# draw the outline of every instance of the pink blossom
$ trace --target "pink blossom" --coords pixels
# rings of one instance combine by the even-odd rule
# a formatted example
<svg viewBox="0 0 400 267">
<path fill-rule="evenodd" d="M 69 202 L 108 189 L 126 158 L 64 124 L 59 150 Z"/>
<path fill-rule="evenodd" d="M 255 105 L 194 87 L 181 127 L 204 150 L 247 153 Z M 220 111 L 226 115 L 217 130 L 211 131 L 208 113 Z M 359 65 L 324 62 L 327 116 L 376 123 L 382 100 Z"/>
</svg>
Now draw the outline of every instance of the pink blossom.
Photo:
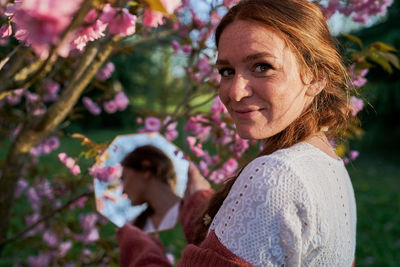
<svg viewBox="0 0 400 267">
<path fill-rule="evenodd" d="M 205 118 L 203 114 L 199 114 L 194 117 L 190 117 L 185 126 L 184 125 L 184 130 L 192 133 L 196 135 L 196 137 L 200 139 L 199 140 L 203 142 L 208 139 L 210 134 L 211 128 L 211 126 L 203 126 L 210 122 Z"/>
<path fill-rule="evenodd" d="M 182 51 L 186 54 L 190 53 L 192 51 L 192 47 L 189 45 L 183 45 L 182 47 Z"/>
<path fill-rule="evenodd" d="M 343 9 L 344 7 L 343 3 L 342 3 L 338 0 L 332 0 L 331 2 L 330 0 L 327 7 L 322 7 L 321 10 L 323 13 L 326 19 L 327 19 L 331 18 L 336 11 L 339 10 Z"/>
<path fill-rule="evenodd" d="M 73 39 L 73 46 L 79 50 L 79 51 L 83 51 L 89 41 L 93 41 L 105 36 L 104 32 L 107 28 L 107 24 L 102 21 L 98 19 L 98 14 L 96 10 L 92 9 L 87 14 L 84 21 L 89 26 L 83 26 L 77 30 Z"/>
<path fill-rule="evenodd" d="M 226 178 L 225 173 L 223 170 L 217 170 L 212 172 L 209 178 L 210 180 L 217 184 L 221 183 L 226 180 L 227 176 Z"/>
<path fill-rule="evenodd" d="M 227 6 L 225 7 L 230 7 L 232 5 L 237 4 L 235 3 L 239 2 L 239 0 L 225 0 L 223 1 L 223 5 Z"/>
<path fill-rule="evenodd" d="M 36 211 L 34 214 L 30 215 L 25 217 L 25 222 L 29 225 L 31 225 L 35 223 L 39 220 L 40 216 Z M 42 231 L 44 227 L 44 224 L 42 223 L 40 223 L 33 229 L 28 232 L 25 236 L 31 236 L 38 232 L 38 231 Z"/>
<path fill-rule="evenodd" d="M 43 235 L 43 239 L 47 245 L 51 247 L 55 247 L 58 243 L 59 241 L 57 236 L 54 232 L 50 230 L 46 230 Z"/>
<path fill-rule="evenodd" d="M 101 112 L 101 108 L 89 98 L 88 97 L 84 97 L 83 96 L 82 101 L 84 105 L 88 110 L 91 114 L 95 115 L 99 115 Z"/>
<path fill-rule="evenodd" d="M 352 116 L 356 116 L 358 113 L 358 112 L 362 110 L 364 105 L 363 100 L 354 96 L 353 95 L 350 99 L 350 103 L 352 114 Z"/>
<path fill-rule="evenodd" d="M 79 7 L 82 0 L 72 0 L 68 1 L 58 0 L 27 0 L 16 2 L 13 7 L 14 11 L 12 20 L 16 25 L 17 31 L 21 29 L 25 33 L 16 35 L 16 38 L 26 40 L 27 43 L 31 45 L 35 53 L 42 58 L 46 58 L 48 56 L 50 47 L 58 42 L 61 34 L 70 23 L 74 14 Z"/>
<path fill-rule="evenodd" d="M 26 90 L 24 89 L 16 89 L 12 91 L 11 95 L 9 95 L 6 97 L 6 101 L 11 105 L 15 105 L 19 103 L 21 100 L 22 95 L 24 94 Z"/>
<path fill-rule="evenodd" d="M 96 78 L 102 81 L 106 80 L 111 77 L 112 74 L 115 70 L 115 66 L 112 62 L 108 62 L 107 64 L 96 73 Z"/>
<path fill-rule="evenodd" d="M 349 159 L 350 158 L 344 157 L 343 160 L 344 164 L 348 164 L 350 162 Z"/>
<path fill-rule="evenodd" d="M 210 14 L 210 20 L 213 25 L 218 24 L 220 22 L 221 18 L 219 14 L 217 13 L 219 12 L 213 11 Z"/>
<path fill-rule="evenodd" d="M 37 267 L 50 266 L 51 254 L 48 252 L 44 252 L 42 253 L 41 253 L 37 256 L 30 256 L 28 259 L 29 266 L 33 267 Z"/>
<path fill-rule="evenodd" d="M 128 9 L 124 8 L 120 9 L 116 9 L 112 7 L 107 3 L 103 9 L 103 13 L 100 18 L 103 22 L 108 23 L 110 34 L 119 34 L 123 36 L 127 36 L 135 34 L 137 17 L 129 13 Z"/>
<path fill-rule="evenodd" d="M 28 38 L 28 34 L 27 30 L 23 29 L 19 29 L 15 32 L 14 36 L 17 40 L 21 41 L 21 42 L 26 40 Z"/>
<path fill-rule="evenodd" d="M 137 117 L 139 118 L 136 118 L 136 123 L 140 124 L 143 123 L 143 119 L 141 117 Z"/>
<path fill-rule="evenodd" d="M 110 114 L 115 113 L 118 109 L 117 105 L 116 104 L 113 100 L 109 101 L 108 101 L 103 104 L 103 107 L 106 112 Z"/>
<path fill-rule="evenodd" d="M 360 152 L 356 150 L 352 150 L 349 152 L 349 156 L 351 160 L 353 160 L 357 159 L 360 153 L 358 153 Z"/>
<path fill-rule="evenodd" d="M 71 241 L 68 241 L 60 243 L 58 250 L 58 256 L 61 258 L 65 257 L 65 256 L 72 246 L 72 242 Z"/>
<path fill-rule="evenodd" d="M 76 162 L 76 160 L 70 157 L 67 157 L 67 158 L 64 163 L 65 163 L 65 166 L 70 169 L 74 167 Z"/>
<path fill-rule="evenodd" d="M 166 257 L 170 264 L 173 265 L 175 264 L 175 259 L 174 255 L 170 253 L 166 253 Z"/>
<path fill-rule="evenodd" d="M 363 69 L 357 72 L 355 70 L 355 64 L 353 64 L 352 66 L 351 64 L 350 71 L 351 79 L 354 86 L 359 87 L 360 87 L 364 86 L 367 81 L 367 80 L 365 77 L 368 72 L 368 69 Z"/>
<path fill-rule="evenodd" d="M 177 55 L 179 48 L 179 43 L 177 41 L 173 40 L 171 43 L 173 49 L 173 53 L 176 55 Z"/>
<path fill-rule="evenodd" d="M 90 214 L 82 215 L 80 216 L 80 220 L 82 227 L 83 231 L 88 231 L 94 227 L 97 220 L 97 214 L 93 213 L 88 213 Z"/>
<path fill-rule="evenodd" d="M 203 29 L 206 25 L 206 22 L 200 19 L 197 15 L 193 9 L 190 9 L 190 11 L 192 15 L 193 26 L 195 29 L 199 29 L 199 30 Z"/>
<path fill-rule="evenodd" d="M 118 92 L 114 98 L 114 101 L 117 106 L 118 110 L 122 111 L 125 110 L 129 103 L 129 99 L 128 98 L 124 92 Z"/>
<path fill-rule="evenodd" d="M 29 200 L 30 204 L 32 207 L 34 211 L 38 211 L 40 206 L 41 200 L 35 189 L 36 188 L 30 187 L 27 192 L 27 196 Z"/>
<path fill-rule="evenodd" d="M 18 181 L 16 190 L 15 191 L 15 196 L 16 198 L 19 197 L 28 186 L 28 182 L 25 179 L 21 178 Z"/>
<path fill-rule="evenodd" d="M 54 200 L 54 195 L 53 190 L 48 180 L 44 180 L 38 184 L 37 187 L 37 191 L 39 195 L 41 198 L 45 197 L 49 200 Z"/>
<path fill-rule="evenodd" d="M 63 153 L 59 153 L 58 156 L 58 157 L 61 162 L 65 162 L 67 158 L 68 157 L 66 153 L 62 152 Z"/>
<path fill-rule="evenodd" d="M 26 99 L 30 102 L 37 102 L 40 98 L 40 96 L 38 94 L 27 91 L 26 91 L 25 95 Z"/>
<path fill-rule="evenodd" d="M 249 141 L 244 139 L 242 139 L 238 136 L 240 135 L 235 134 L 235 139 L 234 144 L 230 145 L 230 150 L 235 153 L 235 156 L 239 158 L 240 156 L 241 158 L 242 153 L 248 149 L 249 145 Z"/>
<path fill-rule="evenodd" d="M 165 22 L 163 18 L 165 16 L 161 12 L 149 9 L 150 8 L 145 8 L 142 22 L 144 26 L 146 26 L 156 28 L 159 26 L 164 24 Z"/>
<path fill-rule="evenodd" d="M 35 147 L 31 149 L 30 153 L 32 156 L 36 156 L 45 155 L 50 153 L 54 150 L 58 148 L 60 144 L 59 138 L 56 136 L 51 136 L 49 137 L 48 137 L 39 142 Z"/>
<path fill-rule="evenodd" d="M 11 24 L 6 24 L 2 26 L 1 25 L 0 32 L 0 37 L 3 38 L 7 38 L 11 36 L 12 32 L 12 28 Z"/>
<path fill-rule="evenodd" d="M 44 89 L 46 93 L 45 94 L 43 97 L 44 101 L 55 101 L 58 97 L 58 92 L 60 88 L 60 84 L 52 80 L 49 79 L 44 82 Z"/>
<path fill-rule="evenodd" d="M 71 168 L 70 169 L 70 170 L 73 175 L 77 175 L 81 173 L 80 167 L 79 165 L 75 165 Z"/>
<path fill-rule="evenodd" d="M 84 205 L 88 199 L 88 197 L 86 196 L 84 196 L 80 198 L 74 202 L 68 207 L 72 210 L 76 207 L 76 206 L 80 208 L 83 208 L 84 206 Z"/>
<path fill-rule="evenodd" d="M 160 130 L 161 126 L 161 122 L 158 118 L 152 117 L 147 117 L 145 120 L 145 130 L 149 132 L 153 132 L 154 131 L 156 132 Z"/>
<path fill-rule="evenodd" d="M 202 159 L 199 163 L 199 168 L 201 172 L 204 176 L 208 176 L 209 172 L 208 164 L 204 161 Z"/>
<path fill-rule="evenodd" d="M 224 170 L 227 177 L 232 176 L 237 169 L 238 167 L 238 163 L 234 158 L 230 158 L 229 160 L 225 162 L 223 166 L 223 170 Z"/>
<path fill-rule="evenodd" d="M 121 177 L 122 173 L 122 166 L 119 164 L 109 167 L 104 166 L 100 165 L 96 165 L 92 166 L 89 170 L 89 174 L 94 177 L 94 178 L 104 182 L 111 182 Z"/>
<path fill-rule="evenodd" d="M 196 138 L 194 137 L 188 136 L 186 139 L 187 143 L 188 142 L 190 150 L 198 157 L 201 157 L 205 155 L 205 153 L 202 148 L 202 144 L 198 143 L 200 144 L 195 145 L 196 141 Z"/>
<path fill-rule="evenodd" d="M 174 13 L 175 10 L 181 6 L 182 2 L 181 0 L 160 0 L 160 1 L 163 5 L 167 12 L 167 13 L 171 14 Z"/>
</svg>

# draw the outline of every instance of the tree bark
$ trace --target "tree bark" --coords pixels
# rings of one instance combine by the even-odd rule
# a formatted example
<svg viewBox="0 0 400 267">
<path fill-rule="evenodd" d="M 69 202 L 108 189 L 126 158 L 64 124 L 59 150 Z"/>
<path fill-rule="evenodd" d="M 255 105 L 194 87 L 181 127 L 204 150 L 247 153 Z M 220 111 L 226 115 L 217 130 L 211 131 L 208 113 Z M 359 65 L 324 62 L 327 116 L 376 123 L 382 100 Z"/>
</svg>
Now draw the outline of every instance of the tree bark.
<svg viewBox="0 0 400 267">
<path fill-rule="evenodd" d="M 114 47 L 120 40 L 121 36 L 114 36 L 102 43 L 98 43 L 88 47 L 68 86 L 64 90 L 59 98 L 47 111 L 42 117 L 29 120 L 25 123 L 21 131 L 11 146 L 7 155 L 5 166 L 0 178 L 0 240 L 5 240 L 7 236 L 10 212 L 12 207 L 14 194 L 18 180 L 23 173 L 24 165 L 29 159 L 29 152 L 41 139 L 53 131 L 66 117 L 70 112 L 76 103 L 86 87 L 111 53 Z"/>
</svg>

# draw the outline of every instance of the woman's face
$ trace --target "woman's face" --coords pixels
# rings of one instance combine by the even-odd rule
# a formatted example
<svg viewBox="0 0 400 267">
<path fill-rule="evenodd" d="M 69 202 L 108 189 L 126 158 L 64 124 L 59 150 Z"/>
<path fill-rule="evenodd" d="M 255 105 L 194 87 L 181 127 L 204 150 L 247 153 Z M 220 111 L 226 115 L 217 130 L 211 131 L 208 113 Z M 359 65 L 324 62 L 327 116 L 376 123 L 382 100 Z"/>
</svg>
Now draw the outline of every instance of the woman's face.
<svg viewBox="0 0 400 267">
<path fill-rule="evenodd" d="M 123 192 L 126 193 L 131 202 L 132 205 L 139 205 L 147 202 L 146 197 L 145 199 L 146 194 L 147 184 L 148 178 L 147 180 L 145 176 L 145 172 L 137 171 L 133 169 L 128 167 L 123 168 L 122 176 L 123 188 Z"/>
<path fill-rule="evenodd" d="M 220 97 L 233 119 L 240 137 L 247 139 L 262 139 L 273 136 L 283 130 L 301 114 L 311 102 L 313 95 L 308 90 L 310 86 L 303 83 L 299 71 L 299 67 L 295 55 L 277 33 L 267 28 L 254 23 L 241 20 L 236 20 L 224 29 L 220 37 L 218 51 L 217 67 L 222 77 L 219 92 Z"/>
</svg>

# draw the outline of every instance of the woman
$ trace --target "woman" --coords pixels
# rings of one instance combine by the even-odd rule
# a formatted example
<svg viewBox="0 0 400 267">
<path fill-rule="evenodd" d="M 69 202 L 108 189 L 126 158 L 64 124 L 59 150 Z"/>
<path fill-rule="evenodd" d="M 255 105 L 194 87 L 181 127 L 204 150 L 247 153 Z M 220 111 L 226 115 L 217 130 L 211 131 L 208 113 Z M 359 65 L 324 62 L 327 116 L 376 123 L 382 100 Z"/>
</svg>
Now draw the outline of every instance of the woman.
<svg viewBox="0 0 400 267">
<path fill-rule="evenodd" d="M 240 2 L 225 15 L 217 28 L 215 38 L 218 51 L 217 67 L 222 77 L 219 92 L 220 97 L 233 119 L 239 135 L 243 138 L 264 140 L 264 149 L 260 155 L 244 167 L 238 176 L 230 180 L 214 194 L 209 190 L 209 185 L 193 166 L 189 170 L 190 178 L 182 214 L 183 228 L 190 244 L 184 251 L 179 266 L 351 266 L 355 257 L 356 211 L 353 189 L 343 162 L 335 153 L 328 139 L 336 136 L 345 125 L 350 112 L 348 102 L 348 75 L 329 33 L 324 17 L 316 5 L 306 0 L 245 0 Z M 134 228 L 124 227 L 118 232 L 122 266 L 137 266 L 141 264 L 156 262 L 157 266 L 169 265 L 162 258 L 162 250 Z M 198 219 L 194 219 L 201 210 L 201 203 L 207 206 Z"/>
<path fill-rule="evenodd" d="M 122 177 L 124 192 L 131 201 L 132 205 L 140 205 L 146 203 L 148 204 L 148 208 L 134 220 L 133 224 L 144 232 L 153 232 L 168 229 L 174 227 L 178 219 L 180 202 L 181 199 L 175 194 L 174 190 L 176 183 L 176 173 L 172 161 L 160 150 L 153 146 L 148 145 L 137 148 L 126 156 L 122 162 L 123 170 Z"/>
</svg>

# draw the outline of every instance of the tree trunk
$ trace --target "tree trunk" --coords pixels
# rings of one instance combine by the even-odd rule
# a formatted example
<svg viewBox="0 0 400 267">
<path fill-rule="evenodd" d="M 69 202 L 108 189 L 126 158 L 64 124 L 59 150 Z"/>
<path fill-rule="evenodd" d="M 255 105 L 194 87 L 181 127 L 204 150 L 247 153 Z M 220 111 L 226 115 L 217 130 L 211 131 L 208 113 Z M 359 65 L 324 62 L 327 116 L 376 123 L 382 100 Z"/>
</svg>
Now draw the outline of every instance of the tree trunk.
<svg viewBox="0 0 400 267">
<path fill-rule="evenodd" d="M 5 164 L 6 164 L 0 178 L 0 240 L 6 240 L 7 234 L 9 223 L 9 219 L 12 206 L 14 193 L 18 180 L 23 173 L 24 165 L 29 159 L 29 152 L 41 139 L 49 134 L 66 118 L 93 77 L 107 59 L 114 47 L 121 40 L 120 36 L 114 36 L 103 43 L 98 43 L 87 48 L 74 74 L 72 79 L 59 98 L 48 110 L 42 117 L 28 121 L 25 123 L 23 128 L 13 143 L 8 153 Z"/>
</svg>

